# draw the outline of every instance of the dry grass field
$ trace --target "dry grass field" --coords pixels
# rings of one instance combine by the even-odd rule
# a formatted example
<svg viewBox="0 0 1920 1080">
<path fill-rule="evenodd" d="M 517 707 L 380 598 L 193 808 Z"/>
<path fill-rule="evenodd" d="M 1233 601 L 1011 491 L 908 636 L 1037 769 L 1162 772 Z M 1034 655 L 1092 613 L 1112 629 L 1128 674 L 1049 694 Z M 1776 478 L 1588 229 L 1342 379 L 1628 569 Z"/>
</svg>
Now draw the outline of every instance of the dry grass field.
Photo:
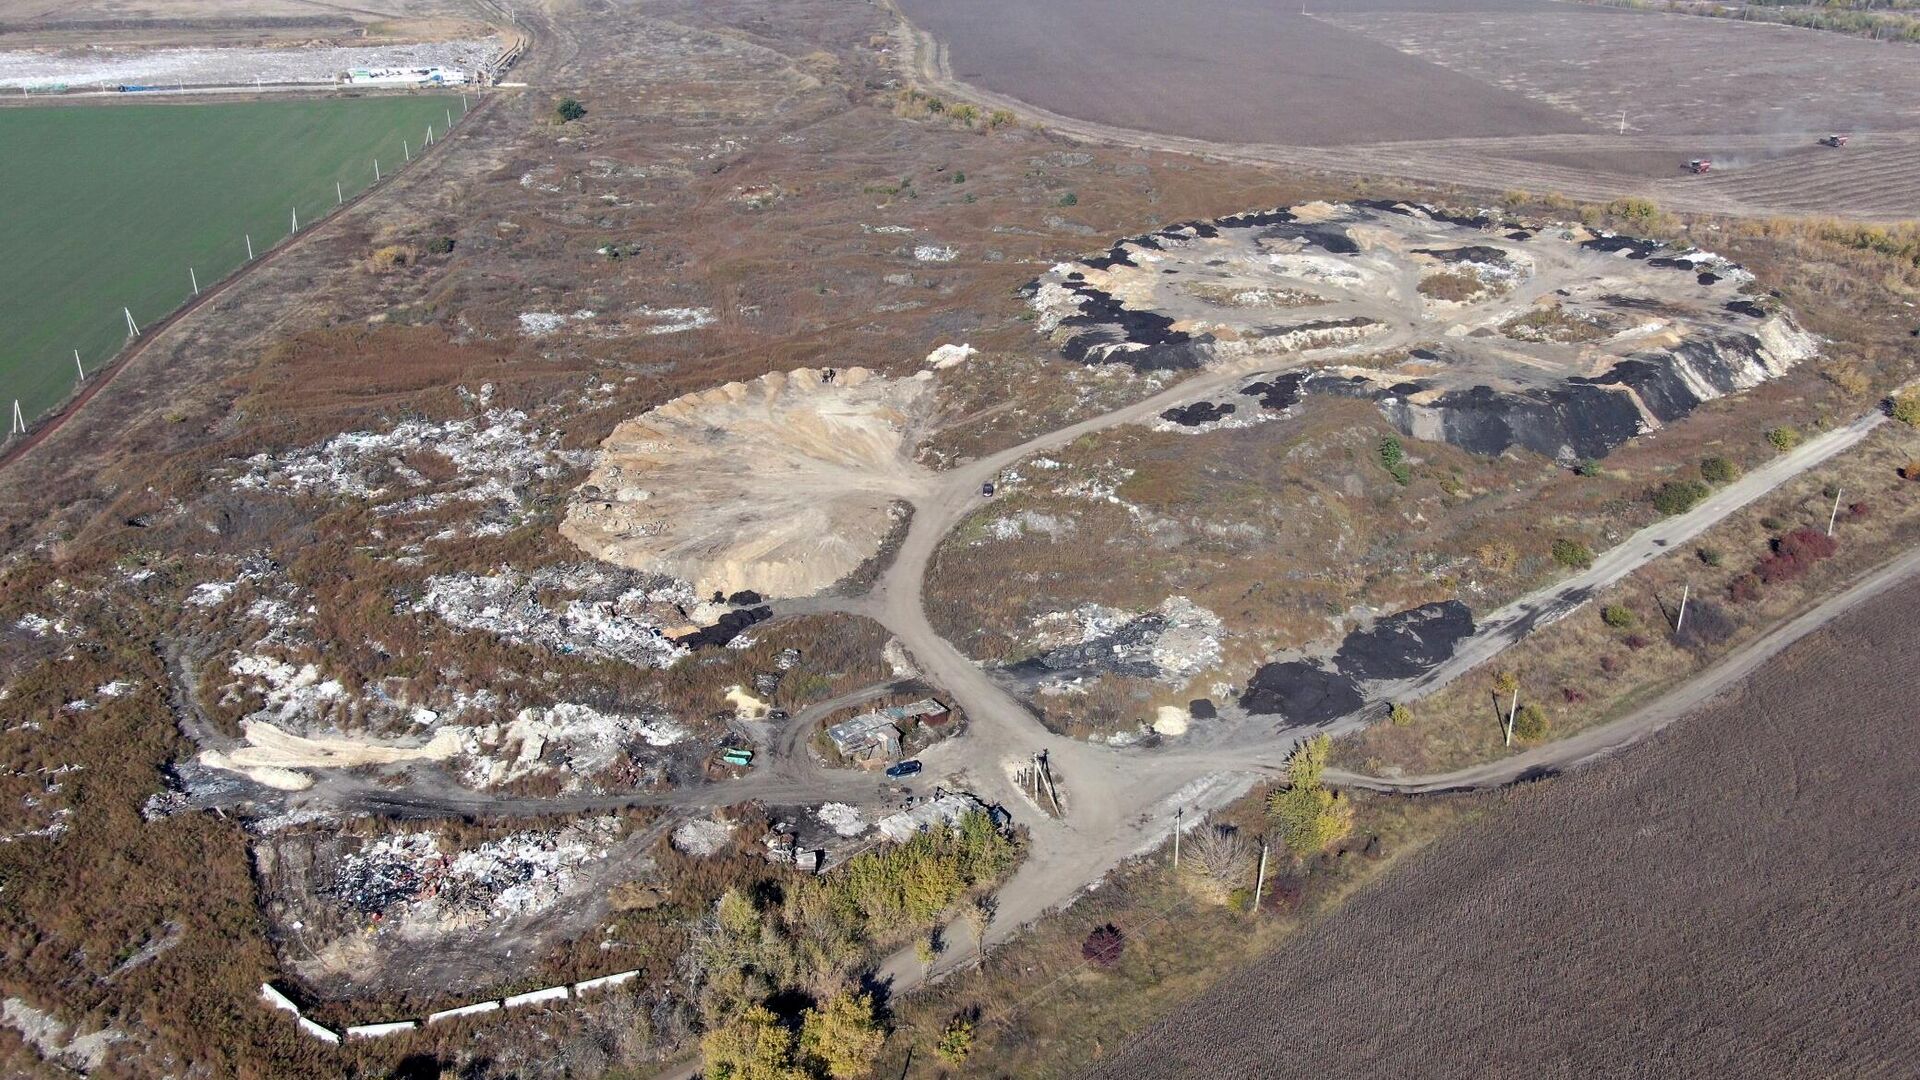
<svg viewBox="0 0 1920 1080">
<path fill-rule="evenodd" d="M 1920 1041 L 1906 1007 L 1920 989 L 1920 966 L 1910 945 L 1920 925 L 1920 880 L 1909 850 L 1920 816 L 1910 777 L 1918 766 L 1907 673 L 1920 583 L 1907 583 L 1791 649 L 1743 686 L 1651 742 L 1588 772 L 1510 792 L 1496 811 L 1429 850 L 1302 938 L 1162 1020 L 1087 1075 L 1113 1078 L 1270 1077 L 1894 1076 L 1908 1075 Z"/>
</svg>

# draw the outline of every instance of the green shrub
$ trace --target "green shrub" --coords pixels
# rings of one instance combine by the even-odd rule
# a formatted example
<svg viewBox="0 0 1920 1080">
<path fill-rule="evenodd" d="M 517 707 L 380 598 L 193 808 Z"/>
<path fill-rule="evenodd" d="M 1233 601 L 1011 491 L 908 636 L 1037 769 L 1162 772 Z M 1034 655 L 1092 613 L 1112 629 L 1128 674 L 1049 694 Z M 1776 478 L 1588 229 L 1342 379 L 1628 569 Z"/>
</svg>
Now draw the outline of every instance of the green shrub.
<svg viewBox="0 0 1920 1080">
<path fill-rule="evenodd" d="M 442 235 L 432 238 L 426 245 L 427 251 L 432 254 L 443 255 L 451 253 L 455 249 L 456 243 L 454 237 Z"/>
<path fill-rule="evenodd" d="M 1777 450 L 1784 452 L 1791 450 L 1801 444 L 1803 437 L 1798 430 L 1790 426 L 1783 425 L 1769 430 L 1766 434 L 1767 441 Z"/>
<path fill-rule="evenodd" d="M 971 1051 L 974 1035 L 974 1026 L 971 1020 L 964 1017 L 956 1017 L 947 1026 L 936 1048 L 937 1055 L 944 1061 L 953 1066 L 959 1066 L 965 1062 Z"/>
<path fill-rule="evenodd" d="M 1512 730 L 1515 740 L 1530 742 L 1544 738 L 1550 729 L 1550 723 L 1544 709 L 1533 703 L 1528 703 L 1520 707 L 1514 718 Z"/>
<path fill-rule="evenodd" d="M 1610 216 L 1624 220 L 1638 227 L 1648 227 L 1661 220 L 1662 214 L 1657 204 L 1648 199 L 1637 197 L 1628 197 L 1616 200 L 1607 206 L 1607 211 Z"/>
<path fill-rule="evenodd" d="M 1710 484 L 1721 485 L 1731 482 L 1739 476 L 1739 469 L 1733 462 L 1724 457 L 1715 456 L 1703 459 L 1700 464 L 1700 472 L 1703 479 Z"/>
<path fill-rule="evenodd" d="M 1711 567 L 1720 567 L 1724 561 L 1724 555 L 1718 548 L 1703 547 L 1698 550 L 1697 554 L 1700 561 L 1705 565 Z"/>
<path fill-rule="evenodd" d="M 1070 191 L 1062 195 L 1059 200 L 1059 205 L 1065 207 L 1069 207 L 1077 205 L 1078 199 L 1076 193 Z"/>
<path fill-rule="evenodd" d="M 1662 514 L 1670 516 L 1690 510 L 1710 494 L 1710 489 L 1702 481 L 1688 480 L 1669 481 L 1656 490 L 1652 499 L 1654 505 Z"/>
<path fill-rule="evenodd" d="M 1389 720 L 1395 726 L 1406 726 L 1413 722 L 1413 713 L 1409 706 L 1403 703 L 1392 704 L 1389 714 Z"/>
<path fill-rule="evenodd" d="M 1410 468 L 1405 459 L 1404 447 L 1398 437 L 1390 435 L 1381 440 L 1377 449 L 1380 462 L 1399 485 L 1406 486 L 1411 480 Z"/>
<path fill-rule="evenodd" d="M 1593 459 L 1584 459 L 1575 465 L 1573 470 L 1575 474 L 1584 477 L 1592 477 L 1598 475 L 1600 471 L 1600 463 Z"/>
<path fill-rule="evenodd" d="M 1909 391 L 1893 396 L 1890 411 L 1892 418 L 1910 426 L 1920 426 L 1920 391 Z"/>
<path fill-rule="evenodd" d="M 1612 604 L 1606 606 L 1602 612 L 1603 621 L 1609 626 L 1616 628 L 1624 628 L 1632 626 L 1636 620 L 1632 611 L 1623 604 Z"/>
<path fill-rule="evenodd" d="M 1592 565 L 1593 555 L 1589 548 L 1581 541 L 1569 538 L 1559 538 L 1552 543 L 1551 554 L 1554 561 L 1561 566 L 1576 569 L 1584 569 Z"/>
<path fill-rule="evenodd" d="M 560 123 L 568 123 L 583 118 L 588 112 L 578 100 L 568 97 L 560 100 L 555 106 L 554 114 Z"/>
</svg>

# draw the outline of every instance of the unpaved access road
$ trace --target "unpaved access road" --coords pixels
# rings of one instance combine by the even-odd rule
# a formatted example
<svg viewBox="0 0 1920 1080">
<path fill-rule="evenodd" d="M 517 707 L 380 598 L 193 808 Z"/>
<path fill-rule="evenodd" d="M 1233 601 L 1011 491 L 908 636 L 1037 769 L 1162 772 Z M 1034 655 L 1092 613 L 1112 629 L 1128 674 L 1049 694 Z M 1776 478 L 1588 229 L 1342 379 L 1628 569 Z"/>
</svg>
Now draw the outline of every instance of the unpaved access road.
<svg viewBox="0 0 1920 1080">
<path fill-rule="evenodd" d="M 1412 699 L 1432 692 L 1491 659 L 1528 633 L 1577 609 L 1595 593 L 1705 531 L 1737 509 L 1859 442 L 1886 419 L 1877 411 L 1812 440 L 1717 492 L 1690 512 L 1661 520 L 1599 557 L 1589 569 L 1496 610 L 1444 663 L 1415 679 L 1375 685 L 1365 707 L 1317 728 L 1268 727 L 1262 720 L 1194 749 L 1126 750 L 1090 744 L 1048 731 L 1032 714 L 930 626 L 922 600 L 926 570 L 941 540 L 980 505 L 980 485 L 1027 456 L 1046 452 L 1086 434 L 1151 417 L 1163 409 L 1205 396 L 1248 376 L 1247 365 L 1209 371 L 1134 404 L 1077 423 L 938 475 L 936 485 L 914 501 L 913 520 L 892 564 L 868 594 L 848 599 L 816 598 L 808 609 L 834 608 L 873 617 L 898 636 L 929 683 L 942 687 L 969 715 L 969 731 L 923 755 L 931 773 L 1008 808 L 1030 833 L 1029 857 L 999 893 L 985 945 L 1003 943 L 1027 923 L 1069 903 L 1126 859 L 1153 850 L 1171 836 L 1178 807 L 1189 825 L 1281 770 L 1301 738 L 1324 732 L 1338 736 L 1357 730 L 1375 718 L 1381 701 Z M 894 993 L 904 992 L 972 963 L 975 945 L 962 934 L 928 971 L 905 949 L 883 962 L 878 978 Z M 1059 820 L 1033 808 L 1002 767 L 1045 750 L 1063 786 L 1067 812 Z M 691 791 L 677 806 L 754 797 L 744 784 Z M 1833 600 L 1830 617 L 1873 593 L 1856 589 Z M 682 1066 L 661 1074 L 661 1080 L 691 1076 L 698 1070 Z M 804 790 L 810 782 L 796 778 L 785 782 Z"/>
<path fill-rule="evenodd" d="M 1220 369 L 1203 374 L 1130 406 L 1064 428 L 941 475 L 937 488 L 916 500 L 913 521 L 892 565 L 868 596 L 846 603 L 846 609 L 877 619 L 898 637 L 931 682 L 944 687 L 972 718 L 970 731 L 943 767 L 963 770 L 971 790 L 1011 808 L 1027 804 L 1001 766 L 1044 750 L 1062 780 L 1068 805 L 1065 819 L 1025 814 L 1032 842 L 1031 856 L 1001 892 L 987 944 L 1003 941 L 1023 924 L 1068 901 L 1123 860 L 1156 847 L 1171 834 L 1175 806 L 1203 809 L 1224 804 L 1248 789 L 1261 774 L 1280 769 L 1300 739 L 1318 731 L 1345 735 L 1369 722 L 1381 701 L 1414 699 L 1436 690 L 1495 656 L 1535 628 L 1566 616 L 1602 589 L 1692 538 L 1787 480 L 1858 443 L 1886 418 L 1877 411 L 1806 443 L 1723 488 L 1691 511 L 1657 522 L 1595 560 L 1590 568 L 1495 611 L 1444 663 L 1417 678 L 1374 686 L 1369 706 L 1316 729 L 1283 728 L 1248 732 L 1225 748 L 1139 752 L 1093 745 L 1050 732 L 973 662 L 931 628 L 922 596 L 926 570 L 940 541 L 980 503 L 980 485 L 1025 457 L 1058 447 L 1085 434 L 1142 419 L 1245 378 L 1245 369 Z"/>
</svg>

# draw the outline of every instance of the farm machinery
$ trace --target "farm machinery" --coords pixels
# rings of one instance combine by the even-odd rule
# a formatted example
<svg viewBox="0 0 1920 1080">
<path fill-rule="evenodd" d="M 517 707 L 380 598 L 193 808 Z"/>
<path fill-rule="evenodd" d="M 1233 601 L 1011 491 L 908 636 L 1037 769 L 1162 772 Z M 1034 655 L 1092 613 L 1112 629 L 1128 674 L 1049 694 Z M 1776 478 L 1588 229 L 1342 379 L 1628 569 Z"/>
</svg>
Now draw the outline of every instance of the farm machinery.
<svg viewBox="0 0 1920 1080">
<path fill-rule="evenodd" d="M 1844 147 L 1848 144 L 1850 137 L 1848 134 L 1829 134 L 1820 140 L 1821 145 L 1833 148 L 1840 148 Z"/>
<path fill-rule="evenodd" d="M 1686 168 L 1689 173 L 1697 175 L 1709 173 L 1713 167 L 1712 159 L 1702 158 L 1690 159 L 1686 164 Z"/>
</svg>

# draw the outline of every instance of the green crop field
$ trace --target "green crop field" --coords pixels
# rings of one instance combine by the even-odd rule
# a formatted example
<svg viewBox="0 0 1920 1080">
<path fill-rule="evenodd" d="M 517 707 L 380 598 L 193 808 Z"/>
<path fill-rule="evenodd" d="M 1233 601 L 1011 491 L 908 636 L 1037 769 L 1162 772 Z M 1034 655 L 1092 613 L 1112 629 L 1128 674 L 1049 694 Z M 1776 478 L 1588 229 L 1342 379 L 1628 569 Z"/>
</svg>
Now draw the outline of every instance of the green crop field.
<svg viewBox="0 0 1920 1080">
<path fill-rule="evenodd" d="M 374 159 L 385 176 L 402 166 L 403 140 L 417 153 L 430 123 L 439 138 L 450 109 L 457 121 L 463 100 L 445 94 L 343 99 L 0 108 L 0 410 L 17 398 L 28 419 L 58 405 L 74 390 L 76 348 L 89 374 L 104 366 L 127 342 L 125 307 L 144 331 L 191 297 L 190 266 L 203 290 L 245 262 L 249 234 L 257 256 L 286 239 L 295 210 L 303 229 L 336 207 L 336 181 L 348 199 L 374 182 Z"/>
</svg>

